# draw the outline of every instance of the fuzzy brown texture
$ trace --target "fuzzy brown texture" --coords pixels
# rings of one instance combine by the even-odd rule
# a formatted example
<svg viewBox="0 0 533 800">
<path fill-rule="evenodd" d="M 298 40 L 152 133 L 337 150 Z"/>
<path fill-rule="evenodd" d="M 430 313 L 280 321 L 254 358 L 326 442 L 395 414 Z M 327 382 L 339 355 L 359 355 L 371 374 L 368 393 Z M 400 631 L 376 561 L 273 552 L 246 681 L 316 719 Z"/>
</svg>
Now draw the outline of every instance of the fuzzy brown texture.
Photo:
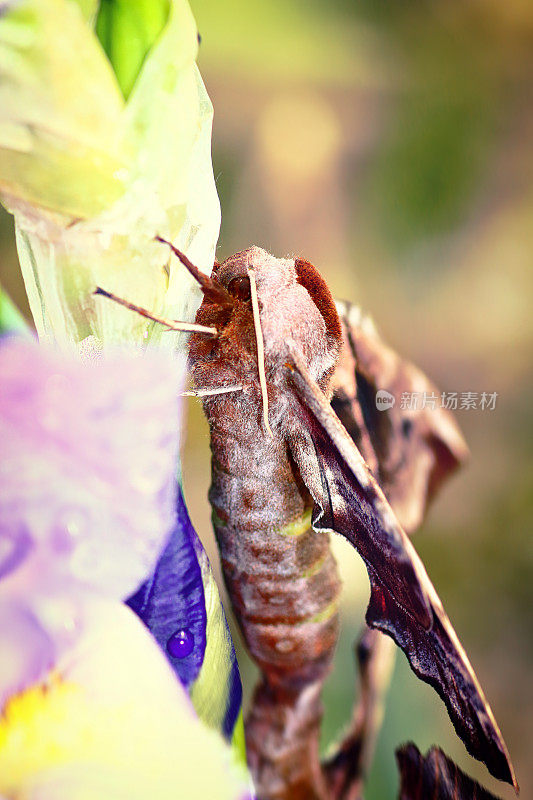
<svg viewBox="0 0 533 800">
<path fill-rule="evenodd" d="M 329 290 L 313 267 L 306 265 L 306 287 L 300 284 L 293 261 L 276 260 L 258 248 L 251 248 L 219 265 L 213 275 L 234 296 L 231 310 L 205 299 L 196 318 L 219 329 L 218 338 L 192 337 L 190 350 L 193 379 L 198 386 L 244 385 L 243 392 L 205 399 L 204 406 L 211 427 L 212 475 L 210 498 L 225 580 L 236 616 L 248 648 L 262 674 L 246 724 L 247 753 L 260 800 L 326 799 L 327 791 L 318 755 L 322 711 L 320 694 L 333 657 L 338 634 L 338 602 L 340 584 L 327 533 L 318 534 L 309 527 L 311 499 L 291 459 L 286 438 L 287 422 L 295 412 L 284 367 L 287 340 L 297 342 L 316 380 L 325 390 L 337 360 L 340 326 Z M 255 270 L 265 347 L 265 367 L 268 384 L 269 420 L 275 437 L 267 436 L 263 427 L 255 333 L 246 283 L 248 266 Z M 323 298 L 327 313 L 322 313 L 306 288 L 312 285 L 316 300 Z"/>
<path fill-rule="evenodd" d="M 194 334 L 191 338 L 191 367 L 196 386 L 206 389 L 242 385 L 241 391 L 204 398 L 204 407 L 210 424 L 212 444 L 212 483 L 210 495 L 226 583 L 246 644 L 263 674 L 246 725 L 248 756 L 260 800 L 329 799 L 333 796 L 318 758 L 321 688 L 333 656 L 337 634 L 338 575 L 328 546 L 328 530 L 346 536 L 365 561 L 372 586 L 367 623 L 392 637 L 406 654 L 416 675 L 433 686 L 444 701 L 457 731 L 472 755 L 484 761 L 495 776 L 514 783 L 514 776 L 505 745 L 473 671 L 422 564 L 355 441 L 392 493 L 397 484 L 401 493 L 392 499 L 402 515 L 402 494 L 411 510 L 417 503 L 421 510 L 441 479 L 442 452 L 422 466 L 421 496 L 413 501 L 393 457 L 384 449 L 388 437 L 381 432 L 374 438 L 363 406 L 351 405 L 357 429 L 349 436 L 330 407 L 330 379 L 337 363 L 342 333 L 327 286 L 309 263 L 275 258 L 255 246 L 220 263 L 212 278 L 222 291 L 208 290 L 197 316 L 197 323 L 218 329 L 214 339 Z M 265 425 L 257 359 L 256 333 L 246 283 L 249 267 L 255 273 L 265 354 L 269 427 Z M 352 347 L 351 357 L 356 364 L 355 386 L 361 399 L 360 380 L 370 383 L 376 361 L 386 349 L 367 347 L 367 378 L 358 368 L 366 359 Z M 313 532 L 301 521 L 311 507 Z M 409 526 L 417 515 L 404 513 Z M 435 449 L 434 442 L 427 440 L 430 453 Z M 387 420 L 394 429 L 394 415 Z"/>
<path fill-rule="evenodd" d="M 334 300 L 325 281 L 314 266 L 309 262 L 303 259 L 296 259 L 294 265 L 297 277 L 298 283 L 304 287 L 319 310 L 324 320 L 327 333 L 340 344 L 342 337 L 342 331 L 341 322 L 338 315 Z"/>
</svg>

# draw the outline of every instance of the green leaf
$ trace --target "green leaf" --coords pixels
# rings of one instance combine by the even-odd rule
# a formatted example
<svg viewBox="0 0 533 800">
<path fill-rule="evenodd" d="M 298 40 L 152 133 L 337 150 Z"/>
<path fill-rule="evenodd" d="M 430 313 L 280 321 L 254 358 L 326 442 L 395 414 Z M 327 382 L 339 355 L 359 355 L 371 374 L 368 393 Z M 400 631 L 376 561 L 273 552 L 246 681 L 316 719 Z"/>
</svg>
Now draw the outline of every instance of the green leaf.
<svg viewBox="0 0 533 800">
<path fill-rule="evenodd" d="M 124 102 L 111 67 L 96 38 L 90 30 L 79 6 L 69 0 L 22 0 L 9 6 L 0 17 L 0 189 L 10 209 L 12 199 L 39 206 L 54 212 L 79 217 L 92 216 L 119 198 L 124 192 L 124 177 L 127 158 L 117 133 Z"/>
<path fill-rule="evenodd" d="M 186 0 L 168 2 L 168 18 L 158 35 L 153 23 L 144 40 L 154 40 L 142 63 L 126 103 L 112 67 L 91 25 L 96 6 L 88 0 L 17 0 L 0 19 L 0 198 L 15 216 L 19 259 L 39 337 L 71 346 L 81 342 L 159 344 L 171 348 L 184 344 L 185 340 L 92 293 L 98 285 L 164 316 L 192 319 L 199 300 L 199 289 L 168 248 L 153 241 L 157 233 L 172 241 L 205 271 L 211 269 L 220 222 L 220 210 L 211 165 L 212 107 L 195 64 L 198 44 L 196 24 Z M 160 25 L 164 6 L 158 5 Z M 137 10 L 147 7 L 131 2 Z"/>
<path fill-rule="evenodd" d="M 128 98 L 147 54 L 162 31 L 168 19 L 170 7 L 170 0 L 101 0 L 96 23 L 96 32 L 111 63 L 124 97 Z"/>
</svg>

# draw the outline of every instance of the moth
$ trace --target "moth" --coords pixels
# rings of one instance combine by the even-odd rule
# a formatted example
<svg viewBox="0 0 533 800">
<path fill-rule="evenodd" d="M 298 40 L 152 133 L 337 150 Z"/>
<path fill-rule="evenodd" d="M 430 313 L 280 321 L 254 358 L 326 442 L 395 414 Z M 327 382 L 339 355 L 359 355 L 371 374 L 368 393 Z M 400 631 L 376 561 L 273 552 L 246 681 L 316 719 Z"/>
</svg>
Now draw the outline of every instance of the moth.
<svg viewBox="0 0 533 800">
<path fill-rule="evenodd" d="M 372 588 L 366 618 L 368 626 L 389 636 L 405 653 L 415 674 L 434 688 L 444 702 L 456 730 L 471 755 L 484 762 L 494 776 L 517 786 L 506 746 L 474 672 L 421 561 L 399 519 L 411 530 L 418 523 L 421 510 L 444 476 L 462 456 L 460 441 L 451 429 L 441 436 L 428 423 L 427 452 L 440 448 L 439 458 L 429 458 L 417 474 L 398 479 L 405 472 L 390 445 L 395 439 L 371 423 L 372 377 L 380 373 L 376 359 L 389 357 L 388 387 L 394 384 L 394 360 L 361 325 L 350 324 L 349 308 L 336 306 L 327 285 L 315 267 L 303 259 L 278 259 L 254 246 L 216 264 L 210 277 L 201 272 L 178 250 L 167 242 L 201 287 L 204 296 L 194 325 L 163 320 L 100 289 L 96 291 L 175 329 L 190 329 L 190 370 L 211 428 L 212 480 L 209 496 L 224 575 L 233 609 L 249 651 L 262 673 L 246 723 L 247 755 L 260 800 L 322 800 L 351 795 L 341 787 L 349 770 L 350 736 L 329 764 L 320 764 L 321 689 L 331 665 L 338 634 L 339 577 L 329 542 L 330 531 L 345 537 L 364 560 Z M 403 437 L 409 439 L 409 422 L 402 415 Z M 395 426 L 395 416 L 383 416 L 380 423 Z M 334 385 L 338 388 L 334 404 L 348 431 L 331 405 Z M 409 378 L 416 385 L 417 372 Z"/>
</svg>

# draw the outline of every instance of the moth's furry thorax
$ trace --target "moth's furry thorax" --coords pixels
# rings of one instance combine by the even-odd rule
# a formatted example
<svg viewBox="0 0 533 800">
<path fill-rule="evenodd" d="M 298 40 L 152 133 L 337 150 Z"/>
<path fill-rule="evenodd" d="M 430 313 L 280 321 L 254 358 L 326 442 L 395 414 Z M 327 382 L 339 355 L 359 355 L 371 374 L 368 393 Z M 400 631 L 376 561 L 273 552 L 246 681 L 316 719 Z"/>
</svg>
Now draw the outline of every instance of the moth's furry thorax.
<svg viewBox="0 0 533 800">
<path fill-rule="evenodd" d="M 277 259 L 258 247 L 254 246 L 232 256 L 214 269 L 212 278 L 229 292 L 231 301 L 224 305 L 205 297 L 197 315 L 197 323 L 217 327 L 218 337 L 210 339 L 200 336 L 191 336 L 191 367 L 196 385 L 215 388 L 232 384 L 245 386 L 254 399 L 258 396 L 258 378 L 257 347 L 251 301 L 243 290 L 250 268 L 254 272 L 259 303 L 260 319 L 265 349 L 265 369 L 273 413 L 276 417 L 276 400 L 283 405 L 279 392 L 283 393 L 287 376 L 286 365 L 290 346 L 297 349 L 305 361 L 313 377 L 326 392 L 338 358 L 341 339 L 341 328 L 333 299 L 325 282 L 313 265 L 301 259 Z"/>
</svg>

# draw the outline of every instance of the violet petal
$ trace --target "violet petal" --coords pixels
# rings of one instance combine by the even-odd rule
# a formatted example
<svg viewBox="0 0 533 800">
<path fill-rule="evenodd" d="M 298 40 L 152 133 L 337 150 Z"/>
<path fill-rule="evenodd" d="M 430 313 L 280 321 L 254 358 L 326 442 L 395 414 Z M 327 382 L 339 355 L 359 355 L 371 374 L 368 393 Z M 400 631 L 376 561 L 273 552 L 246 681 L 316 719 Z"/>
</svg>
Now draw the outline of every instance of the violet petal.
<svg viewBox="0 0 533 800">
<path fill-rule="evenodd" d="M 206 644 L 206 625 L 207 621 L 202 576 L 194 547 L 195 532 L 189 518 L 181 491 L 178 492 L 177 520 L 167 545 L 160 558 L 152 575 L 127 602 L 130 607 L 141 618 L 166 654 L 174 670 L 184 685 L 188 687 L 197 677 L 203 661 Z M 187 653 L 183 647 L 183 654 L 172 655 L 173 646 L 168 644 L 174 635 L 183 631 L 193 646 Z"/>
</svg>

